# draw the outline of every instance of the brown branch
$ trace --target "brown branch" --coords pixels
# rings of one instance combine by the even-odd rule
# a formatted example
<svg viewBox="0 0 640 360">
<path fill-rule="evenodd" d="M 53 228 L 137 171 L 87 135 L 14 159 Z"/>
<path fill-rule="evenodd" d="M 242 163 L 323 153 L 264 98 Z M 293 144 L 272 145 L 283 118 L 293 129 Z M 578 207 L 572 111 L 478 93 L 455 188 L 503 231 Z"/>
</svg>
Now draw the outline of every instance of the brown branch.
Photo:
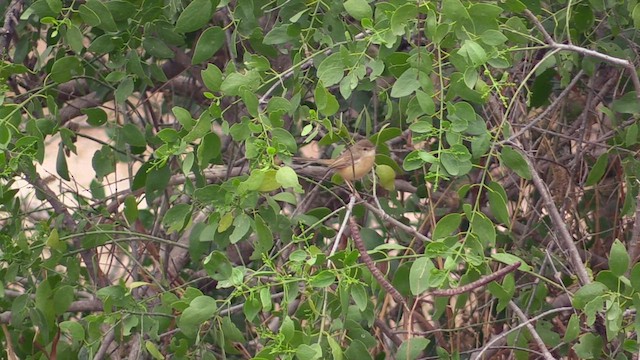
<svg viewBox="0 0 640 360">
<path fill-rule="evenodd" d="M 576 272 L 581 284 L 584 285 L 591 283 L 591 280 L 580 256 L 580 254 L 571 236 L 563 219 L 554 203 L 553 198 L 547 186 L 539 175 L 529 156 L 525 151 L 523 157 L 525 160 L 532 176 L 532 180 L 534 185 L 542 197 L 543 204 L 548 212 L 562 246 L 563 249 L 568 252 L 569 261 Z M 517 147 L 524 151 L 516 138 L 513 144 Z"/>
<path fill-rule="evenodd" d="M 623 67 L 628 71 L 636 92 L 636 96 L 640 101 L 640 81 L 634 65 L 630 60 L 618 58 L 598 52 L 597 51 L 581 47 L 571 44 L 564 44 L 556 42 L 544 28 L 535 15 L 529 10 L 525 8 L 524 13 L 534 25 L 543 35 L 547 44 L 551 47 L 556 49 L 569 51 L 578 53 L 584 56 L 589 56 L 594 57 L 609 63 Z"/>
<path fill-rule="evenodd" d="M 59 200 L 54 192 L 45 183 L 37 172 L 26 169 L 21 169 L 26 179 L 30 184 L 43 193 L 46 199 L 51 205 L 55 213 L 59 214 L 63 216 L 63 223 L 65 227 L 69 232 L 74 233 L 78 231 L 77 225 L 72 216 L 69 212 L 67 207 Z M 80 254 L 91 278 L 94 284 L 100 287 L 103 287 L 108 285 L 107 279 L 102 274 L 99 268 L 94 263 L 95 253 L 90 250 L 83 250 Z M 82 248 L 82 242 L 80 237 L 74 237 L 74 246 L 79 249 Z"/>
<path fill-rule="evenodd" d="M 16 32 L 15 28 L 18 24 L 19 18 L 23 8 L 23 4 L 24 0 L 13 0 L 6 9 L 4 20 L 4 26 L 0 30 L 0 58 L 7 58 L 9 51 L 9 46 L 13 37 L 15 36 Z"/>
<path fill-rule="evenodd" d="M 462 294 L 476 289 L 482 287 L 487 284 L 493 281 L 500 279 L 510 273 L 516 270 L 521 264 L 520 262 L 516 262 L 489 275 L 483 277 L 478 280 L 468 284 L 452 289 L 440 289 L 430 290 L 428 294 L 421 296 L 421 298 L 430 295 L 443 297 L 446 296 L 453 296 Z"/>
<path fill-rule="evenodd" d="M 351 233 L 354 243 L 360 254 L 361 260 L 369 270 L 378 283 L 379 283 L 395 301 L 402 306 L 408 316 L 415 316 L 422 326 L 423 326 L 429 331 L 434 333 L 438 345 L 444 348 L 448 348 L 447 344 L 441 331 L 437 329 L 423 316 L 419 313 L 416 312 L 412 313 L 407 302 L 397 289 L 396 290 L 376 266 L 373 260 L 369 255 L 363 241 L 362 241 L 357 223 L 354 217 L 350 217 L 349 220 Z"/>
</svg>

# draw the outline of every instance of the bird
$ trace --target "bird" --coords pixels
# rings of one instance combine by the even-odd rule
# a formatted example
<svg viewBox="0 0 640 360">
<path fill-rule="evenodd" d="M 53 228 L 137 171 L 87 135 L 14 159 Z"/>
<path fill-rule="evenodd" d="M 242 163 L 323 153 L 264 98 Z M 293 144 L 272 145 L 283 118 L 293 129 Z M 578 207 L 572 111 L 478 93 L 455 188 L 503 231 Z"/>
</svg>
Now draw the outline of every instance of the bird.
<svg viewBox="0 0 640 360">
<path fill-rule="evenodd" d="M 337 158 L 331 159 L 294 158 L 294 161 L 299 161 L 309 163 L 315 163 L 325 166 L 328 170 L 332 170 L 337 173 L 346 181 L 348 186 L 353 190 L 351 182 L 360 179 L 370 172 L 375 163 L 376 151 L 376 147 L 369 139 L 361 139 L 352 146 L 347 148 Z"/>
</svg>

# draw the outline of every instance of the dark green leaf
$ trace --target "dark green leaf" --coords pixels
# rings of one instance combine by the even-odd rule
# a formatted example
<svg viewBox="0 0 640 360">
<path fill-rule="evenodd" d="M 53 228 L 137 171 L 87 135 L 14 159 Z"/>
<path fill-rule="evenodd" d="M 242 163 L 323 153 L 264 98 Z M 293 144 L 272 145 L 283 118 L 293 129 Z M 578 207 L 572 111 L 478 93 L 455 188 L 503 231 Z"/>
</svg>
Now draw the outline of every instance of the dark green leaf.
<svg viewBox="0 0 640 360">
<path fill-rule="evenodd" d="M 198 30 L 208 23 L 211 19 L 214 10 L 217 5 L 218 1 L 216 0 L 214 5 L 211 0 L 194 0 L 185 8 L 176 21 L 175 31 L 179 33 L 186 33 Z"/>
<path fill-rule="evenodd" d="M 70 181 L 70 177 L 69 175 L 67 162 L 65 154 L 64 147 L 62 143 L 60 143 L 56 162 L 56 170 L 58 174 L 61 178 L 65 180 Z"/>
<path fill-rule="evenodd" d="M 509 146 L 504 146 L 501 153 L 500 157 L 503 162 L 503 164 L 512 170 L 521 177 L 528 180 L 531 180 L 532 176 L 529 168 L 523 156 L 520 152 L 515 150 Z"/>
<path fill-rule="evenodd" d="M 574 295 L 573 300 L 573 304 L 576 309 L 580 310 L 584 309 L 587 304 L 594 299 L 604 294 L 608 290 L 607 286 L 599 282 L 594 282 L 581 287 Z"/>
<path fill-rule="evenodd" d="M 143 46 L 146 51 L 151 55 L 160 59 L 169 59 L 174 57 L 173 51 L 161 40 L 155 37 L 149 36 L 145 36 L 143 42 Z"/>
<path fill-rule="evenodd" d="M 200 37 L 195 48 L 194 53 L 192 60 L 192 64 L 197 64 L 205 61 L 212 57 L 222 46 L 224 44 L 225 38 L 224 32 L 221 27 L 212 27 L 205 30 Z"/>
<path fill-rule="evenodd" d="M 167 233 L 177 232 L 181 231 L 189 220 L 190 219 L 192 210 L 191 205 L 187 204 L 177 204 L 170 208 L 165 214 L 162 221 L 163 226 L 166 228 Z"/>
<path fill-rule="evenodd" d="M 146 147 L 147 144 L 144 135 L 136 125 L 129 123 L 123 126 L 122 131 L 123 137 L 126 143 L 136 147 Z"/>
<path fill-rule="evenodd" d="M 73 76 L 79 76 L 84 74 L 84 68 L 83 68 L 80 60 L 76 57 L 72 56 L 68 56 L 56 60 L 51 69 L 51 79 L 57 83 L 63 83 L 71 80 Z"/>
</svg>

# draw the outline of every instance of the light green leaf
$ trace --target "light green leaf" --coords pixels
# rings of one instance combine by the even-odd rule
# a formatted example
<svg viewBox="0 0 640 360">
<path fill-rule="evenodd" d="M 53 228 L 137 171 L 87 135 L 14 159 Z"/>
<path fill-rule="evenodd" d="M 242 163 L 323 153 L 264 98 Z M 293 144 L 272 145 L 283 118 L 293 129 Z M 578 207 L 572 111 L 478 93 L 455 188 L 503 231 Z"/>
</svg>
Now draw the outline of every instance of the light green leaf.
<svg viewBox="0 0 640 360">
<path fill-rule="evenodd" d="M 624 245 L 619 239 L 615 239 L 613 243 L 611 248 L 608 262 L 609 264 L 609 268 L 614 275 L 619 276 L 623 276 L 629 269 L 630 258 L 628 253 Z"/>
<path fill-rule="evenodd" d="M 323 86 L 327 87 L 332 86 L 339 83 L 344 76 L 345 67 L 343 63 L 342 56 L 340 53 L 334 53 L 323 60 L 320 64 L 317 69 L 317 73 L 318 79 L 322 82 Z"/>
<path fill-rule="evenodd" d="M 346 0 L 343 5 L 348 14 L 357 20 L 361 20 L 365 18 L 373 19 L 373 12 L 370 5 L 368 4 L 366 0 Z"/>
<path fill-rule="evenodd" d="M 411 94 L 415 91 L 420 88 L 420 83 L 417 76 L 426 76 L 425 74 L 421 74 L 418 69 L 413 68 L 409 68 L 397 79 L 392 88 L 391 93 L 391 97 L 399 98 L 407 96 Z"/>
<path fill-rule="evenodd" d="M 296 173 L 291 167 L 285 166 L 277 170 L 276 177 L 276 181 L 284 188 L 292 188 L 295 190 L 302 190 Z"/>
<path fill-rule="evenodd" d="M 198 296 L 191 301 L 188 308 L 184 310 L 178 321 L 178 326 L 187 337 L 194 338 L 198 332 L 201 325 L 215 315 L 217 308 L 216 300 L 208 296 Z"/>
<path fill-rule="evenodd" d="M 411 292 L 413 295 L 417 296 L 421 294 L 429 288 L 431 273 L 434 268 L 433 262 L 428 257 L 424 256 L 417 259 L 411 266 L 409 277 L 409 281 Z"/>
</svg>

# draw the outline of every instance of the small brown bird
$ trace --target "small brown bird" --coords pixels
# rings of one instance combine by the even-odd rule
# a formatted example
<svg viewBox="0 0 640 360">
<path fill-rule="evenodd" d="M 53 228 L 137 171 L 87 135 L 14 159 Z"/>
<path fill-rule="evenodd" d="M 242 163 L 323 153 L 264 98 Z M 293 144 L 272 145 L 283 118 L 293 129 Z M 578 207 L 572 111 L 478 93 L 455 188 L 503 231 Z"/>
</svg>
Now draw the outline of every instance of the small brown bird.
<svg viewBox="0 0 640 360">
<path fill-rule="evenodd" d="M 352 146 L 344 150 L 340 156 L 334 159 L 318 159 L 296 158 L 294 159 L 325 165 L 328 169 L 333 170 L 339 174 L 345 181 L 350 182 L 361 178 L 370 172 L 375 162 L 376 152 L 376 146 L 370 141 L 364 138 Z"/>
</svg>

